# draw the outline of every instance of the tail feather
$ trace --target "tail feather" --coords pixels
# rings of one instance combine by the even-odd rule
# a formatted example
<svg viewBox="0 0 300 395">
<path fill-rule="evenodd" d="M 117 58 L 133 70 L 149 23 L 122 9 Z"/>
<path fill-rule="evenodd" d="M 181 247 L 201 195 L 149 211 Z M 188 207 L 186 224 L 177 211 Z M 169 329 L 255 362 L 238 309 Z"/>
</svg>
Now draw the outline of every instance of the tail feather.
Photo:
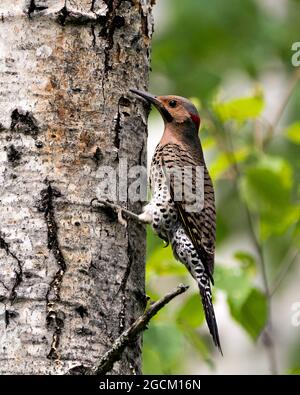
<svg viewBox="0 0 300 395">
<path fill-rule="evenodd" d="M 215 315 L 212 301 L 211 292 L 209 281 L 209 279 L 207 279 L 207 284 L 205 287 L 201 284 L 198 284 L 199 286 L 200 293 L 204 310 L 206 321 L 211 335 L 213 339 L 215 345 L 219 350 L 222 356 L 223 356 L 223 354 L 220 342 L 217 323 Z"/>
<path fill-rule="evenodd" d="M 173 253 L 175 258 L 184 264 L 192 276 L 197 282 L 199 288 L 203 306 L 207 324 L 214 343 L 221 353 L 223 355 L 219 337 L 218 329 L 213 306 L 211 291 L 211 282 L 213 285 L 212 273 L 208 274 L 202 261 L 200 256 L 194 248 L 191 248 L 192 244 L 189 238 L 181 227 L 178 228 L 171 238 L 171 242 Z"/>
</svg>

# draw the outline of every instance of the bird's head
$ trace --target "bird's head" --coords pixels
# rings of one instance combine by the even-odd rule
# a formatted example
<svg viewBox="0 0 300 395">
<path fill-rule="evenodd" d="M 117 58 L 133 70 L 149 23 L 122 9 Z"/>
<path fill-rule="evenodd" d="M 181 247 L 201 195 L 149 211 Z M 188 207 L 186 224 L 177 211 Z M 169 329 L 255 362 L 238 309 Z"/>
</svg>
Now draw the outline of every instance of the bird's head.
<svg viewBox="0 0 300 395">
<path fill-rule="evenodd" d="M 200 117 L 196 108 L 191 101 L 183 97 L 170 95 L 171 96 L 156 96 L 146 92 L 134 89 L 130 89 L 130 91 L 143 98 L 156 107 L 161 114 L 164 120 L 165 124 L 172 124 L 183 129 L 189 128 L 197 133 L 200 125 Z"/>
</svg>

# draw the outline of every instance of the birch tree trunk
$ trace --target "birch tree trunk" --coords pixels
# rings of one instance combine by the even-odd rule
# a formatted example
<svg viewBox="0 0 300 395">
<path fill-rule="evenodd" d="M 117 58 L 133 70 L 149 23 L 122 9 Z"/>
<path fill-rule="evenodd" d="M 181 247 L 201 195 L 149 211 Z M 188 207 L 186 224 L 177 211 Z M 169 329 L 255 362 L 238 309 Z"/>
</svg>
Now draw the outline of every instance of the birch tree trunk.
<svg viewBox="0 0 300 395">
<path fill-rule="evenodd" d="M 117 169 L 120 159 L 128 158 L 128 166 L 145 164 L 146 150 L 146 112 L 141 103 L 128 93 L 130 87 L 146 88 L 148 82 L 150 41 L 152 31 L 151 0 L 1 0 L 0 9 L 0 287 L 0 374 L 64 374 L 75 366 L 91 366 L 144 309 L 145 229 L 138 224 L 129 221 L 127 229 L 119 224 L 113 212 L 91 209 L 90 202 L 97 194 L 100 167 L 106 165 Z M 112 372 L 122 374 L 141 373 L 141 340 L 126 350 Z M 128 201 L 121 204 L 138 213 L 141 209 L 141 203 L 132 204 Z"/>
</svg>

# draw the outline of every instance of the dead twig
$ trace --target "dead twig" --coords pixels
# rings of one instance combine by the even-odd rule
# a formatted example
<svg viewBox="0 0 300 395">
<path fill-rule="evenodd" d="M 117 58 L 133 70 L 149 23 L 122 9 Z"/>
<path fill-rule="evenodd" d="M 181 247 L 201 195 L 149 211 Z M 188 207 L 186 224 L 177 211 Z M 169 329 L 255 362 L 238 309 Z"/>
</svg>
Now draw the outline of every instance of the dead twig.
<svg viewBox="0 0 300 395">
<path fill-rule="evenodd" d="M 113 367 L 114 363 L 121 359 L 124 349 L 130 344 L 136 340 L 138 335 L 146 329 L 149 322 L 152 318 L 155 315 L 167 304 L 177 296 L 185 292 L 189 287 L 185 285 L 181 284 L 179 286 L 159 300 L 150 305 L 150 306 L 136 321 L 115 340 L 112 346 L 99 360 L 92 368 L 78 367 L 78 366 L 72 369 L 68 372 L 68 375 L 80 374 L 89 375 L 103 375 L 110 371 Z"/>
</svg>

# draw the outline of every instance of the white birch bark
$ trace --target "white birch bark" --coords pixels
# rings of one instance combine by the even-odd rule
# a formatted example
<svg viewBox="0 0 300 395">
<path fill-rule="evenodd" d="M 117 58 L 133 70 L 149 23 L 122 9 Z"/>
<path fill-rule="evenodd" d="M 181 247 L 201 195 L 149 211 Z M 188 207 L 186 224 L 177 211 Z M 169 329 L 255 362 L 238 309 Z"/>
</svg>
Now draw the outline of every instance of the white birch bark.
<svg viewBox="0 0 300 395">
<path fill-rule="evenodd" d="M 138 224 L 129 222 L 127 229 L 121 226 L 113 213 L 91 210 L 89 203 L 97 194 L 100 166 L 109 165 L 116 169 L 121 158 L 128 158 L 128 165 L 145 164 L 146 144 L 146 113 L 141 103 L 127 92 L 130 87 L 147 88 L 148 79 L 150 42 L 152 30 L 151 0 L 40 0 L 1 0 L 0 7 L 0 355 L 0 374 L 63 374 L 75 366 L 90 366 L 109 348 L 113 341 L 144 309 L 144 285 L 145 229 Z M 141 372 L 141 341 L 139 340 L 125 352 L 121 361 L 116 364 L 112 373 L 129 374 Z M 138 213 L 141 209 L 141 203 L 132 205 L 129 201 L 121 203 Z"/>
</svg>

